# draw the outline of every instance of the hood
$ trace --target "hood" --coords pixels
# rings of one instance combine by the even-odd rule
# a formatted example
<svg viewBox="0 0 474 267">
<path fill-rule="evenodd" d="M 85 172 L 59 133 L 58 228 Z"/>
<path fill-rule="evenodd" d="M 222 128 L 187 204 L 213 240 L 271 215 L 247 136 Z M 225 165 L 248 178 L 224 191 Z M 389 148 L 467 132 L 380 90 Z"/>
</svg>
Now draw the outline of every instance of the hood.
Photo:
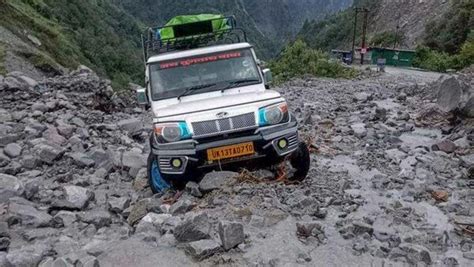
<svg viewBox="0 0 474 267">
<path fill-rule="evenodd" d="M 166 100 L 157 101 L 153 102 L 152 106 L 153 112 L 155 117 L 161 119 L 168 117 L 176 116 L 216 109 L 241 105 L 274 99 L 278 99 L 282 97 L 278 92 L 270 90 L 247 92 L 237 89 L 239 90 L 230 90 L 223 93 L 221 91 L 217 91 L 194 95 L 188 96 L 179 100 L 175 98 Z"/>
</svg>

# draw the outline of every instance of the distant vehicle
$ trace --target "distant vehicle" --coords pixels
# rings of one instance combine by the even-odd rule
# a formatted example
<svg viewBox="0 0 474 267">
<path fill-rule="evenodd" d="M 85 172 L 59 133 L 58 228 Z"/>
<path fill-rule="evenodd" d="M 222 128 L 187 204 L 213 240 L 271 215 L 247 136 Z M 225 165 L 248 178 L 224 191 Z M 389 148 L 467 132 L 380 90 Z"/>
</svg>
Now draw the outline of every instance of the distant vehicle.
<svg viewBox="0 0 474 267">
<path fill-rule="evenodd" d="M 153 123 L 154 132 L 150 138 L 151 151 L 148 162 L 148 175 L 151 188 L 156 193 L 175 187 L 181 187 L 188 181 L 197 179 L 210 170 L 236 170 L 240 168 L 269 167 L 280 163 L 287 159 L 296 170 L 293 179 L 302 180 L 307 176 L 310 163 L 309 151 L 305 143 L 299 140 L 296 119 L 290 114 L 287 102 L 277 91 L 269 90 L 273 75 L 269 69 L 261 69 L 253 48 L 247 41 L 245 31 L 236 27 L 236 18 L 217 15 L 178 16 L 164 26 L 148 29 L 142 38 L 146 70 L 145 72 L 146 88 L 137 89 L 139 104 L 150 106 L 154 116 Z"/>
</svg>

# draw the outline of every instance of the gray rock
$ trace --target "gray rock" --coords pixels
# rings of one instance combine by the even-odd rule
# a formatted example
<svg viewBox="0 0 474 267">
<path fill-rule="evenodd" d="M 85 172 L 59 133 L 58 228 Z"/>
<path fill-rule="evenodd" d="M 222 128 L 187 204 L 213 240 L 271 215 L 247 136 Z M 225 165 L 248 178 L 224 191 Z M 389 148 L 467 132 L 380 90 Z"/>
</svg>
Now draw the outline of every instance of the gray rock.
<svg viewBox="0 0 474 267">
<path fill-rule="evenodd" d="M 37 161 L 36 157 L 34 157 L 29 155 L 22 157 L 21 163 L 22 167 L 26 169 L 34 169 L 37 165 Z"/>
<path fill-rule="evenodd" d="M 102 228 L 103 227 L 110 226 L 112 222 L 112 218 L 109 212 L 104 210 L 94 210 L 90 211 L 87 211 L 80 214 L 79 216 L 81 220 L 82 221 L 87 223 L 92 224 L 98 229 Z"/>
<path fill-rule="evenodd" d="M 219 230 L 218 230 L 222 245 L 225 250 L 229 250 L 237 246 L 245 241 L 245 237 L 243 224 L 242 224 L 238 222 L 220 221 L 219 224 Z"/>
<path fill-rule="evenodd" d="M 377 107 L 375 110 L 375 119 L 382 121 L 385 121 L 387 118 L 387 110 L 385 108 Z"/>
<path fill-rule="evenodd" d="M 130 119 L 122 120 L 117 123 L 117 125 L 122 131 L 126 131 L 130 133 L 131 135 L 140 134 L 143 129 L 143 122 L 139 120 L 141 119 L 136 118 L 132 118 Z"/>
<path fill-rule="evenodd" d="M 0 147 L 4 147 L 9 144 L 18 141 L 21 137 L 20 135 L 16 134 L 6 134 L 8 135 L 4 135 L 0 136 Z"/>
<path fill-rule="evenodd" d="M 73 160 L 76 165 L 83 168 L 86 167 L 92 167 L 95 165 L 95 161 L 85 154 L 80 152 L 75 152 L 77 153 L 70 154 L 70 156 Z"/>
<path fill-rule="evenodd" d="M 463 257 L 470 260 L 474 260 L 474 251 L 468 251 L 470 252 L 465 252 L 463 253 Z"/>
<path fill-rule="evenodd" d="M 40 144 L 34 147 L 35 152 L 36 150 L 37 159 L 42 162 L 49 164 L 53 164 L 56 160 L 60 159 L 64 154 L 65 153 L 65 149 L 57 147 L 54 147 L 50 145 L 44 144 Z"/>
<path fill-rule="evenodd" d="M 206 174 L 199 184 L 199 187 L 202 193 L 207 193 L 220 188 L 227 182 L 231 181 L 233 178 L 238 176 L 238 173 L 225 171 L 221 171 L 223 172 L 213 172 Z"/>
<path fill-rule="evenodd" d="M 312 236 L 315 237 L 325 233 L 322 226 L 320 223 L 314 221 L 310 221 L 308 222 L 298 222 L 296 223 L 297 231 L 297 236 L 298 236 L 302 238 L 307 238 Z"/>
<path fill-rule="evenodd" d="M 0 167 L 4 167 L 8 165 L 11 161 L 9 157 L 7 156 L 0 150 Z"/>
<path fill-rule="evenodd" d="M 203 196 L 200 190 L 199 189 L 199 185 L 195 182 L 191 182 L 193 181 L 186 183 L 186 191 L 191 195 L 199 198 Z"/>
<path fill-rule="evenodd" d="M 89 203 L 94 197 L 94 193 L 87 189 L 82 187 L 76 186 L 70 185 L 72 186 L 65 186 L 62 188 L 64 197 L 65 205 L 70 208 L 78 209 L 82 210 L 86 208 L 89 204 Z"/>
<path fill-rule="evenodd" d="M 134 204 L 131 208 L 130 214 L 129 215 L 127 219 L 127 222 L 131 225 L 133 225 L 140 221 L 148 212 L 148 206 L 150 202 L 150 199 L 143 199 Z"/>
<path fill-rule="evenodd" d="M 462 111 L 466 116 L 470 117 L 474 116 L 474 90 L 471 86 L 467 85 L 455 76 L 449 78 L 438 82 L 439 88 L 438 87 L 437 103 L 440 109 L 446 112 L 450 112 L 458 110 Z"/>
<path fill-rule="evenodd" d="M 145 217 L 144 216 L 138 224 L 137 223 L 136 232 L 138 233 L 143 232 L 147 232 L 151 231 L 155 232 L 159 232 L 161 231 L 161 227 L 165 221 L 172 217 L 172 216 L 168 214 L 164 214 L 148 213 Z"/>
<path fill-rule="evenodd" d="M 65 227 L 69 227 L 70 226 L 78 220 L 77 216 L 75 213 L 68 211 L 67 211 L 61 210 L 63 211 L 59 211 L 54 217 L 54 220 L 58 222 L 63 224 Z"/>
<path fill-rule="evenodd" d="M 47 105 L 43 103 L 39 102 L 34 103 L 31 107 L 31 110 L 34 111 L 40 111 L 44 113 L 48 111 L 49 109 Z"/>
<path fill-rule="evenodd" d="M 41 41 L 36 37 L 30 34 L 28 34 L 27 37 L 33 44 L 39 47 L 42 45 Z"/>
<path fill-rule="evenodd" d="M 417 263 L 422 262 L 425 264 L 430 265 L 432 262 L 430 252 L 424 247 L 423 246 L 406 243 L 401 243 L 403 244 L 400 244 L 399 248 L 406 253 L 406 257 L 409 263 L 414 264 L 416 265 Z"/>
<path fill-rule="evenodd" d="M 2 203 L 8 201 L 11 197 L 20 196 L 24 193 L 24 187 L 20 180 L 19 180 L 14 176 L 9 175 L 0 173 L 0 203 Z"/>
<path fill-rule="evenodd" d="M 71 124 L 82 128 L 86 126 L 85 122 L 81 119 L 77 117 L 75 117 L 71 119 L 70 122 Z"/>
<path fill-rule="evenodd" d="M 82 257 L 80 258 L 78 264 L 77 262 L 76 266 L 91 267 L 99 267 L 100 265 L 100 264 L 97 258 L 89 255 L 90 256 Z"/>
<path fill-rule="evenodd" d="M 207 239 L 210 238 L 210 234 L 211 226 L 209 219 L 206 213 L 202 212 L 203 213 L 188 213 L 185 218 L 174 230 L 174 235 L 176 239 L 180 242 L 188 242 L 195 241 L 203 239 Z"/>
<path fill-rule="evenodd" d="M 7 259 L 7 253 L 5 252 L 0 251 L 0 266 L 9 267 L 11 267 Z"/>
<path fill-rule="evenodd" d="M 129 168 L 135 168 L 140 169 L 147 166 L 147 155 L 145 155 L 137 151 L 127 151 L 123 153 L 122 161 L 122 165 Z"/>
<path fill-rule="evenodd" d="M 15 158 L 21 155 L 22 149 L 23 148 L 19 145 L 15 143 L 10 143 L 12 144 L 8 144 L 4 149 L 4 153 L 11 158 Z"/>
<path fill-rule="evenodd" d="M 363 137 L 367 136 L 367 131 L 366 127 L 364 123 L 358 123 L 351 125 L 351 129 L 354 131 L 354 135 L 359 138 L 363 138 Z"/>
<path fill-rule="evenodd" d="M 188 243 L 185 247 L 186 252 L 190 255 L 195 259 L 199 261 L 203 260 L 221 251 L 222 250 L 220 246 L 216 241 L 208 239 L 204 240 L 201 240 Z"/>
<path fill-rule="evenodd" d="M 126 197 L 109 197 L 108 202 L 108 207 L 110 211 L 116 213 L 120 213 L 129 207 L 131 200 L 130 198 Z"/>
<path fill-rule="evenodd" d="M 25 267 L 34 266 L 38 266 L 38 265 L 43 257 L 49 249 L 46 245 L 38 244 L 27 246 L 23 246 L 13 250 L 11 248 L 7 255 L 7 262 L 12 266 Z"/>
<path fill-rule="evenodd" d="M 10 237 L 0 237 L 0 251 L 7 251 L 10 245 Z"/>
<path fill-rule="evenodd" d="M 27 201 L 21 201 L 21 203 L 17 203 L 10 200 L 8 208 L 8 214 L 11 219 L 19 220 L 22 225 L 37 227 L 46 227 L 50 225 L 52 220 L 52 216 L 51 216 L 46 212 L 37 210 L 33 205 L 34 204 Z"/>
<path fill-rule="evenodd" d="M 193 202 L 193 201 L 186 199 L 182 198 L 179 200 L 170 207 L 170 213 L 174 216 L 178 215 L 179 214 L 183 214 L 193 209 L 195 205 Z"/>
<path fill-rule="evenodd" d="M 12 121 L 12 116 L 8 111 L 4 109 L 0 109 L 0 123 L 3 123 Z M 0 132 L 1 134 L 1 130 Z"/>
<path fill-rule="evenodd" d="M 442 151 L 446 153 L 453 153 L 457 148 L 455 143 L 450 140 L 446 139 L 433 145 L 432 148 L 433 151 Z"/>
</svg>

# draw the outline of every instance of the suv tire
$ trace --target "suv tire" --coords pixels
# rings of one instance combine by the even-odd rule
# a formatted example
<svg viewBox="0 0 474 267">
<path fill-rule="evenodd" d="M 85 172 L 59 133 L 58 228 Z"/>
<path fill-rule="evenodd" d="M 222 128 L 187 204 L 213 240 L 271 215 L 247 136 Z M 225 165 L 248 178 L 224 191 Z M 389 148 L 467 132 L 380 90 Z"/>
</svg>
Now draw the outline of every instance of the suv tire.
<svg viewBox="0 0 474 267">
<path fill-rule="evenodd" d="M 309 149 L 306 143 L 302 142 L 300 142 L 298 146 L 298 148 L 290 157 L 290 163 L 293 168 L 297 170 L 296 171 L 291 179 L 291 180 L 296 181 L 302 181 L 306 178 L 309 171 L 311 161 Z"/>
</svg>

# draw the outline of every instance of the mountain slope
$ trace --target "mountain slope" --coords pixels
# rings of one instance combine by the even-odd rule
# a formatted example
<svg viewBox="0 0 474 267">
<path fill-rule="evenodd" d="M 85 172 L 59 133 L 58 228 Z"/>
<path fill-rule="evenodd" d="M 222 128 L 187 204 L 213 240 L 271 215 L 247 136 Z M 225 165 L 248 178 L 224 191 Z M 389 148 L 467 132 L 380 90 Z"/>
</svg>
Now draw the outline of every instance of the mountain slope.
<svg viewBox="0 0 474 267">
<path fill-rule="evenodd" d="M 1 35 L 0 44 L 7 53 L 6 58 L 26 59 L 46 75 L 53 75 L 61 71 L 61 66 L 74 69 L 79 64 L 84 64 L 92 68 L 103 76 L 107 76 L 117 84 L 123 85 L 132 80 L 139 81 L 142 77 L 142 70 L 139 37 L 141 30 L 139 22 L 114 5 L 108 0 L 91 0 L 73 1 L 51 0 L 0 0 L 0 26 L 4 35 Z"/>
<path fill-rule="evenodd" d="M 245 28 L 249 36 L 250 41 L 256 45 L 259 55 L 265 58 L 269 58 L 277 54 L 287 41 L 293 38 L 299 30 L 306 19 L 321 19 L 327 14 L 346 8 L 352 3 L 352 0 L 301 0 L 297 1 L 287 0 L 193 0 L 182 1 L 168 0 L 156 1 L 152 0 L 114 0 L 114 2 L 120 5 L 126 10 L 149 25 L 162 25 L 169 19 L 174 16 L 184 14 L 213 13 L 222 13 L 228 15 L 235 15 L 241 27 Z"/>
<path fill-rule="evenodd" d="M 364 7 L 369 9 L 369 17 L 367 41 L 375 45 L 395 45 L 405 48 L 414 48 L 423 41 L 425 29 L 428 22 L 439 20 L 447 11 L 451 5 L 451 1 L 441 0 L 400 1 L 384 0 L 355 0 L 352 7 Z M 354 12 L 352 8 L 328 17 L 324 21 L 307 22 L 299 34 L 303 39 L 314 47 L 320 48 L 326 50 L 337 48 L 342 49 L 347 49 L 351 47 L 353 32 Z M 356 37 L 356 43 L 360 44 L 362 16 L 360 16 Z"/>
</svg>

